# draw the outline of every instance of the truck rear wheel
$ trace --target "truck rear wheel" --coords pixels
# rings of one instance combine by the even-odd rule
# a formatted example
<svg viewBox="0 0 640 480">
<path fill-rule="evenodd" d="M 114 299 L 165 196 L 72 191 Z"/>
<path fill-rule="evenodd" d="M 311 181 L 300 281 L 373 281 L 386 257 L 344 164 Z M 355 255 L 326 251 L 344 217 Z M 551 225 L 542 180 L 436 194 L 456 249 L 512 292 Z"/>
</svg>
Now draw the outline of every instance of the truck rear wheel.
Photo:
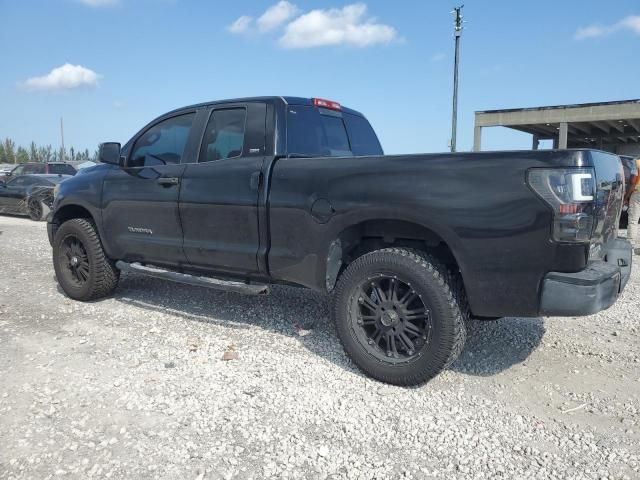
<svg viewBox="0 0 640 480">
<path fill-rule="evenodd" d="M 119 279 L 119 271 L 111 260 L 106 257 L 95 227 L 91 221 L 83 218 L 77 218 L 65 222 L 57 230 L 53 244 L 53 261 L 57 280 L 66 294 L 72 299 L 86 301 L 104 297 L 112 293 L 116 287 Z"/>
<path fill-rule="evenodd" d="M 380 381 L 405 386 L 424 383 L 434 377 L 453 362 L 462 350 L 466 336 L 465 321 L 469 314 L 460 277 L 453 274 L 433 258 L 422 252 L 407 249 L 389 248 L 365 254 L 351 263 L 339 278 L 334 294 L 332 312 L 339 338 L 348 355 L 363 372 Z"/>
</svg>

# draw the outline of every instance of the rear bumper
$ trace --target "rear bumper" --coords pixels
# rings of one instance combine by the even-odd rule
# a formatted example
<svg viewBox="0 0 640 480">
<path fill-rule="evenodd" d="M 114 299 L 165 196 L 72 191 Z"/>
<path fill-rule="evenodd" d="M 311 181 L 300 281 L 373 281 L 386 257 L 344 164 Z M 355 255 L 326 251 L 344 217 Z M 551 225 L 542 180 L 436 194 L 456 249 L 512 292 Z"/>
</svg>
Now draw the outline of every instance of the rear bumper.
<svg viewBox="0 0 640 480">
<path fill-rule="evenodd" d="M 593 314 L 606 309 L 613 305 L 625 287 L 631 273 L 632 257 L 632 249 L 630 243 L 624 239 L 616 239 L 607 250 L 603 260 L 590 262 L 584 270 L 574 273 L 551 272 L 546 275 L 543 281 L 540 308 L 540 315 L 549 316 L 581 316 Z"/>
</svg>

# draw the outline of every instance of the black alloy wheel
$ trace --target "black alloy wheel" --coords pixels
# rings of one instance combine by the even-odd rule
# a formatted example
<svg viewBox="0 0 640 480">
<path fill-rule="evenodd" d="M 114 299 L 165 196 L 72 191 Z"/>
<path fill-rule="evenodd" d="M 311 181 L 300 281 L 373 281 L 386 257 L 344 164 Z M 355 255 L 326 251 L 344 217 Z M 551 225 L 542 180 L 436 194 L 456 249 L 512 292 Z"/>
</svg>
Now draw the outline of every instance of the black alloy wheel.
<svg viewBox="0 0 640 480">
<path fill-rule="evenodd" d="M 418 385 L 429 380 L 453 363 L 462 350 L 466 336 L 465 321 L 469 316 L 469 309 L 461 276 L 458 272 L 444 265 L 431 255 L 417 250 L 391 247 L 367 253 L 355 259 L 343 270 L 334 288 L 332 298 L 332 313 L 338 336 L 346 352 L 356 366 L 368 375 L 378 380 L 397 385 Z"/>
<path fill-rule="evenodd" d="M 430 311 L 421 297 L 410 285 L 394 276 L 381 274 L 367 279 L 361 283 L 352 296 L 350 304 L 353 311 L 351 317 L 353 331 L 364 349 L 373 356 L 388 363 L 399 363 L 411 361 L 420 356 L 424 348 L 429 342 L 431 327 Z"/>
<path fill-rule="evenodd" d="M 57 228 L 53 243 L 53 261 L 57 279 L 64 292 L 71 298 L 84 301 L 105 297 L 114 291 L 118 283 L 120 273 L 112 260 L 107 257 L 103 248 L 95 225 L 90 219 L 82 218 L 74 218 L 63 223 Z"/>
<path fill-rule="evenodd" d="M 78 287 L 82 287 L 89 280 L 90 270 L 89 258 L 86 250 L 81 241 L 73 235 L 68 235 L 63 241 L 59 253 L 59 264 L 62 265 L 62 273 L 68 281 Z"/>
</svg>

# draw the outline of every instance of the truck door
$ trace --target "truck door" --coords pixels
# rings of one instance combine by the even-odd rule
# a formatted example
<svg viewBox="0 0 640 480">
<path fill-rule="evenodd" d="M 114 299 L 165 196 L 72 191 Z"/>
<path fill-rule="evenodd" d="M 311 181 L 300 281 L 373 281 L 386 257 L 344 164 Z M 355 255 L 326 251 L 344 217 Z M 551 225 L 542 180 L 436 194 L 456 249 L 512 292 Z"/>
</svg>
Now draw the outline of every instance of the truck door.
<svg viewBox="0 0 640 480">
<path fill-rule="evenodd" d="M 183 176 L 179 207 L 184 234 L 184 250 L 189 263 L 196 268 L 231 274 L 248 274 L 259 272 L 257 257 L 259 244 L 258 202 L 262 163 L 264 159 L 266 106 L 260 103 L 219 105 L 211 110 L 200 147 L 198 162 L 187 166 Z"/>
<path fill-rule="evenodd" d="M 196 136 L 193 131 L 195 112 L 188 112 L 164 119 L 149 127 L 134 140 L 124 167 L 113 171 L 105 177 L 103 191 L 103 226 L 111 256 L 128 261 L 143 261 L 157 264 L 178 265 L 186 263 L 182 245 L 183 236 L 179 216 L 178 199 L 182 177 L 185 166 L 184 161 L 195 161 L 196 155 L 191 146 Z"/>
</svg>

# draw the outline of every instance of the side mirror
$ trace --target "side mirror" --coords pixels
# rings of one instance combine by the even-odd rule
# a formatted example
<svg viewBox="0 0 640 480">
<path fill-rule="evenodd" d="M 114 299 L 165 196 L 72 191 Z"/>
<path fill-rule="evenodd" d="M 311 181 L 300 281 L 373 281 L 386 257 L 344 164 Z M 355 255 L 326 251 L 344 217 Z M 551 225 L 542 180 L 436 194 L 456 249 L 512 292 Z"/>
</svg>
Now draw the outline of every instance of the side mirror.
<svg viewBox="0 0 640 480">
<path fill-rule="evenodd" d="M 117 142 L 106 142 L 99 145 L 99 153 L 98 157 L 100 162 L 109 164 L 120 165 L 121 149 L 121 144 Z"/>
</svg>

